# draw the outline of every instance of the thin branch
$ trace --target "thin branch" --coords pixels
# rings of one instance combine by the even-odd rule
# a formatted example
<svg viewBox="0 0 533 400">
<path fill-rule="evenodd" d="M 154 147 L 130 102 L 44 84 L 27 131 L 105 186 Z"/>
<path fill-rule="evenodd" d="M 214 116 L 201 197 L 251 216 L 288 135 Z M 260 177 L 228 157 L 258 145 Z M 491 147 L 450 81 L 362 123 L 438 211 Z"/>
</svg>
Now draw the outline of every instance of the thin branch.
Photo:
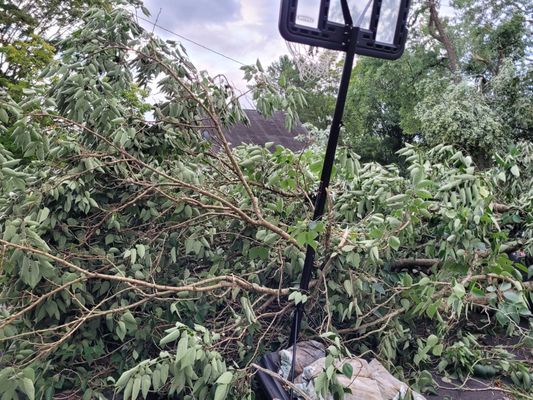
<svg viewBox="0 0 533 400">
<path fill-rule="evenodd" d="M 262 372 L 271 377 L 279 381 L 292 389 L 301 397 L 306 400 L 312 400 L 312 398 L 295 385 L 280 375 L 274 372 L 264 368 L 254 363 L 250 366 L 257 370 Z"/>
<path fill-rule="evenodd" d="M 35 254 L 43 256 L 52 260 L 66 267 L 74 270 L 84 275 L 88 278 L 114 281 L 127 283 L 132 285 L 176 293 L 183 292 L 210 292 L 222 288 L 240 288 L 245 290 L 258 292 L 274 296 L 278 296 L 280 293 L 279 289 L 273 289 L 253 283 L 235 276 L 224 275 L 197 282 L 193 284 L 182 286 L 172 286 L 156 284 L 132 278 L 121 276 L 105 274 L 88 271 L 65 260 L 41 250 L 21 245 L 11 243 L 0 239 L 0 243 L 8 247 Z M 291 289 L 282 289 L 280 295 L 288 295 Z M 207 286 L 203 286 L 213 282 L 218 282 Z"/>
</svg>

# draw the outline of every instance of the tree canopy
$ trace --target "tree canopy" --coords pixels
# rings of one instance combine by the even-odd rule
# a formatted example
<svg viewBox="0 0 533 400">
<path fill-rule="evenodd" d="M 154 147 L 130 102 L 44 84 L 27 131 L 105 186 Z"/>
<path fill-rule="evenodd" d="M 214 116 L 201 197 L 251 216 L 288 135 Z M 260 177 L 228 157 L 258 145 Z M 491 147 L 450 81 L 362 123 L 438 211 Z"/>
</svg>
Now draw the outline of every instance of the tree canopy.
<svg viewBox="0 0 533 400">
<path fill-rule="evenodd" d="M 295 63 L 289 56 L 284 55 L 268 67 L 267 74 L 275 81 L 280 82 L 283 86 L 288 85 L 301 88 L 305 91 L 305 104 L 295 109 L 302 123 L 309 123 L 320 129 L 324 129 L 328 127 L 334 110 L 337 87 L 337 83 L 340 76 L 339 64 L 332 64 L 329 73 L 322 77 L 311 77 L 308 79 L 302 79 Z"/>
<path fill-rule="evenodd" d="M 533 9 L 533 2 L 459 0 L 452 2 L 453 11 L 443 12 L 437 0 L 421 0 L 414 3 L 410 24 L 409 39 L 405 54 L 395 62 L 362 57 L 358 59 L 353 72 L 344 123 L 347 129 L 343 139 L 366 161 L 392 162 L 400 160 L 393 154 L 407 143 L 424 143 L 430 146 L 441 143 L 450 144 L 464 149 L 477 158 L 481 166 L 489 162 L 483 158 L 489 148 L 504 149 L 508 144 L 517 140 L 531 140 L 531 118 L 533 114 L 531 100 L 531 22 L 528 17 Z M 320 90 L 320 85 L 312 81 L 302 83 L 293 78 L 294 84 L 312 88 L 306 98 L 312 103 L 301 119 L 325 129 L 323 115 L 330 110 L 321 109 L 313 104 L 329 104 L 337 89 Z M 294 66 L 287 61 L 274 64 L 276 69 L 283 65 L 286 74 L 292 77 Z"/>
</svg>

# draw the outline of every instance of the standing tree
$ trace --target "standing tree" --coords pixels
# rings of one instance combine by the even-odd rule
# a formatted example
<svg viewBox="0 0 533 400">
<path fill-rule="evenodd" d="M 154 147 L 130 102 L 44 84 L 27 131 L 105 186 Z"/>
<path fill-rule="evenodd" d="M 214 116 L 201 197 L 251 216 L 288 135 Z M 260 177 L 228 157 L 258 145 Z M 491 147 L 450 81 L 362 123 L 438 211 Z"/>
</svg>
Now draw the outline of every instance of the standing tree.
<svg viewBox="0 0 533 400">
<path fill-rule="evenodd" d="M 403 58 L 393 63 L 362 59 L 355 68 L 348 105 L 346 123 L 348 140 L 358 148 L 363 158 L 381 161 L 394 161 L 393 153 L 405 143 L 424 143 L 430 146 L 445 142 L 460 147 L 472 154 L 485 166 L 489 160 L 483 160 L 489 148 L 503 148 L 513 140 L 531 140 L 531 119 L 533 114 L 531 100 L 531 69 L 527 54 L 532 49 L 527 19 L 533 3 L 528 1 L 521 5 L 511 1 L 499 1 L 481 2 L 473 0 L 457 1 L 453 3 L 454 18 L 445 17 L 436 0 L 418 2 L 411 28 L 409 45 Z"/>
<path fill-rule="evenodd" d="M 0 2 L 0 87 L 6 87 L 13 96 L 20 96 L 22 89 L 29 86 L 33 77 L 37 76 L 42 69 L 49 64 L 56 51 L 56 47 L 67 32 L 81 22 L 83 14 L 91 7 L 95 6 L 110 9 L 113 1 L 105 0 L 71 0 L 67 1 L 57 0 L 8 0 Z M 140 5 L 139 1 L 131 0 L 130 3 Z"/>
</svg>

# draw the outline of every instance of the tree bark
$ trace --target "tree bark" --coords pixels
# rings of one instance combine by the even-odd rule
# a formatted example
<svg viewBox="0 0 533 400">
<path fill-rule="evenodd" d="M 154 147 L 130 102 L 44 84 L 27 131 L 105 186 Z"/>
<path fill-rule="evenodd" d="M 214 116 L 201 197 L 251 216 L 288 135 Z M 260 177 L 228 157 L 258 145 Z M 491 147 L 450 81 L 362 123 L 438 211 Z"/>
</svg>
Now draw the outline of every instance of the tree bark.
<svg viewBox="0 0 533 400">
<path fill-rule="evenodd" d="M 438 0 L 428 0 L 427 5 L 429 9 L 429 21 L 428 26 L 430 35 L 444 46 L 448 57 L 448 66 L 453 75 L 454 80 L 457 84 L 460 81 L 459 68 L 457 53 L 455 47 L 447 33 L 439 14 L 438 9 Z"/>
<path fill-rule="evenodd" d="M 511 206 L 499 203 L 493 203 L 493 211 L 496 213 L 504 213 L 509 211 L 512 209 Z"/>
<path fill-rule="evenodd" d="M 393 270 L 400 270 L 404 268 L 415 268 L 417 267 L 425 269 L 430 268 L 440 262 L 440 260 L 436 258 L 426 259 L 422 258 L 418 259 L 402 259 L 396 260 L 392 265 Z"/>
</svg>

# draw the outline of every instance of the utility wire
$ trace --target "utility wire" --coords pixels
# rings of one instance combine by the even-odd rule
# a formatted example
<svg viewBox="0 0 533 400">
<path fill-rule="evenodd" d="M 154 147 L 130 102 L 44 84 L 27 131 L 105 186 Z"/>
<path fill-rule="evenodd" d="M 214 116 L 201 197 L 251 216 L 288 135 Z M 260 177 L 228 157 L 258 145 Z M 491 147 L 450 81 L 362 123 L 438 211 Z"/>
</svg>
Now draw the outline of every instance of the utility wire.
<svg viewBox="0 0 533 400">
<path fill-rule="evenodd" d="M 218 51 L 208 47 L 200 43 L 186 37 L 182 35 L 172 31 L 149 20 L 139 16 L 136 17 L 141 20 L 151 24 L 156 27 L 166 32 L 198 46 L 202 48 L 218 55 L 243 66 L 248 65 L 242 62 L 224 54 Z"/>
<path fill-rule="evenodd" d="M 195 45 L 211 52 L 225 58 L 242 66 L 246 66 L 247 64 L 213 49 L 194 40 L 188 38 L 183 35 L 177 33 L 157 24 L 157 20 L 154 22 L 140 16 L 137 16 L 137 18 L 150 24 L 154 27 L 156 27 L 168 33 L 191 43 Z M 446 4 L 440 4 L 447 8 L 453 9 L 449 2 Z"/>
</svg>

